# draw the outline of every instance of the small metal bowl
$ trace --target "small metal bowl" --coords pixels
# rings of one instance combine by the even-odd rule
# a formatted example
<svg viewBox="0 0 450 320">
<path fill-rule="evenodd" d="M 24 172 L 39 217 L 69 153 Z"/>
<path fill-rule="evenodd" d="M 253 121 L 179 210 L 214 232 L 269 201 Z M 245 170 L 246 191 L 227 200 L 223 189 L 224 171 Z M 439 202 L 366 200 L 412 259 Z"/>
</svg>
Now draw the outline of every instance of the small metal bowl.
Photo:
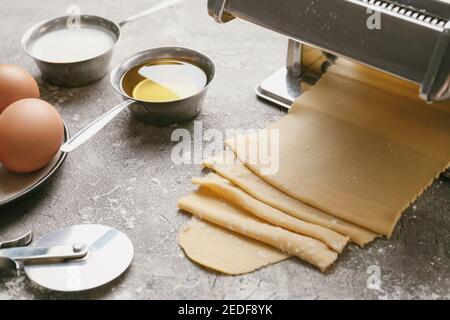
<svg viewBox="0 0 450 320">
<path fill-rule="evenodd" d="M 117 92 L 121 94 L 124 100 L 135 100 L 129 107 L 132 114 L 141 121 L 148 124 L 160 126 L 165 126 L 182 122 L 189 120 L 196 116 L 200 111 L 207 91 L 215 76 L 215 65 L 211 58 L 200 52 L 188 48 L 178 47 L 160 47 L 140 52 L 125 61 L 111 71 L 110 80 L 113 87 Z M 122 78 L 128 71 L 134 67 L 151 60 L 164 58 L 175 59 L 180 59 L 193 64 L 197 66 L 203 70 L 207 77 L 207 84 L 201 91 L 196 94 L 186 98 L 178 100 L 166 102 L 152 102 L 140 101 L 127 95 L 122 88 Z"/>
<path fill-rule="evenodd" d="M 33 26 L 23 35 L 21 43 L 24 51 L 33 58 L 40 70 L 43 78 L 47 81 L 58 86 L 69 87 L 78 87 L 92 83 L 102 78 L 108 74 L 111 60 L 114 48 L 120 37 L 121 33 L 119 25 L 107 19 L 101 17 L 90 15 L 80 15 L 80 21 L 81 27 L 91 27 L 99 29 L 111 34 L 114 40 L 114 44 L 109 50 L 102 54 L 87 60 L 75 62 L 61 63 L 41 60 L 34 56 L 31 51 L 31 47 L 37 39 L 50 32 L 67 28 L 67 22 L 70 16 L 66 15 L 40 22 Z"/>
</svg>

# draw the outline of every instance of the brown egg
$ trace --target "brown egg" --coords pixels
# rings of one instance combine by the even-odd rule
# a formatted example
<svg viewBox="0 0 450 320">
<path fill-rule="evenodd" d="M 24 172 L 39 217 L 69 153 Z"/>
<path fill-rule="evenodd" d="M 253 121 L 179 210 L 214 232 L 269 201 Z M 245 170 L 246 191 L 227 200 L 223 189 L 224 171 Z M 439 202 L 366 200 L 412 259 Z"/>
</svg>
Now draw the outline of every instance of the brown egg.
<svg viewBox="0 0 450 320">
<path fill-rule="evenodd" d="M 10 105 L 16 101 L 27 98 L 39 98 L 40 94 L 38 86 L 34 78 L 25 70 L 18 66 L 9 64 L 0 64 L 0 113 Z"/>
<path fill-rule="evenodd" d="M 9 106 L 0 116 L 0 160 L 4 166 L 12 171 L 20 173 L 26 173 L 35 171 L 44 167 L 51 162 L 58 151 L 63 141 L 64 135 L 64 129 L 62 120 L 58 112 L 48 103 L 42 100 L 30 98 L 17 101 Z"/>
</svg>

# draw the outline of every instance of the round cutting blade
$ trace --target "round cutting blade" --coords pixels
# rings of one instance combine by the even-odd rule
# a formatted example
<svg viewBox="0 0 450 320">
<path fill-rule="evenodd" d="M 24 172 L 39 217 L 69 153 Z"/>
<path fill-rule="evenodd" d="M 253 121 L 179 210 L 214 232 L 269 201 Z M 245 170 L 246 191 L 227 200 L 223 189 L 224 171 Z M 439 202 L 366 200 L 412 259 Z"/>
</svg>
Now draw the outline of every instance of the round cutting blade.
<svg viewBox="0 0 450 320">
<path fill-rule="evenodd" d="M 35 245 L 40 246 L 67 245 L 81 243 L 85 244 L 88 248 L 88 253 L 84 258 L 80 259 L 45 265 L 26 265 L 24 268 L 26 275 L 34 282 L 44 287 L 52 290 L 68 292 L 81 291 L 98 287 L 107 283 L 113 280 L 122 274 L 130 266 L 134 253 L 134 248 L 129 238 L 121 232 L 115 229 L 101 225 L 77 225 L 60 229 L 41 238 Z"/>
</svg>

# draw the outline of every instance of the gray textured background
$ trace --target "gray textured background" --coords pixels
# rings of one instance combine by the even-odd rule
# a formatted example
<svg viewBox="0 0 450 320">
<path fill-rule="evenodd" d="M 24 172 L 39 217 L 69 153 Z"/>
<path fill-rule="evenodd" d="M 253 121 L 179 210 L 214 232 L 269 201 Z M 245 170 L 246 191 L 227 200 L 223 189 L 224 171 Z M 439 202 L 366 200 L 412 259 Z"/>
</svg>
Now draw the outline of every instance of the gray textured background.
<svg viewBox="0 0 450 320">
<path fill-rule="evenodd" d="M 47 185 L 32 195 L 0 210 L 0 240 L 14 237 L 32 228 L 38 237 L 60 227 L 87 222 L 110 225 L 126 232 L 134 243 L 136 252 L 132 267 L 121 277 L 112 283 L 96 290 L 78 294 L 60 294 L 47 291 L 34 285 L 23 277 L 0 281 L 0 299 L 51 298 L 150 299 L 189 298 L 199 299 L 212 298 L 216 299 L 353 298 L 450 298 L 450 182 L 438 180 L 405 214 L 391 240 L 380 239 L 363 250 L 351 245 L 340 258 L 336 266 L 326 276 L 294 258 L 245 276 L 231 277 L 207 272 L 190 262 L 179 248 L 176 240 L 179 230 L 189 218 L 176 209 L 176 200 L 193 189 L 189 178 L 200 173 L 198 166 L 174 166 L 170 160 L 172 128 L 147 127 L 124 113 L 96 138 L 70 155 L 61 169 Z M 162 45 L 188 46 L 208 53 L 217 62 L 218 76 L 207 97 L 203 113 L 198 116 L 205 128 L 263 128 L 283 116 L 285 112 L 271 105 L 258 101 L 253 92 L 254 86 L 284 63 L 287 39 L 240 20 L 219 26 L 206 14 L 206 0 L 189 0 L 178 7 L 128 25 L 123 31 L 123 37 L 115 53 L 114 64 L 140 50 Z M 38 70 L 20 48 L 20 36 L 34 23 L 46 18 L 65 13 L 68 4 L 78 4 L 84 13 L 101 15 L 119 21 L 158 1 L 150 0 L 109 1 L 23 0 L 0 0 L 0 63 L 16 63 L 30 70 L 39 80 L 43 97 L 58 108 L 73 134 L 120 101 L 106 79 L 84 88 L 66 89 L 50 86 L 40 80 Z M 382 278 L 381 290 L 367 289 L 367 268 L 373 264 L 380 267 Z M 181 126 L 189 129 L 193 128 L 193 122 Z"/>
</svg>

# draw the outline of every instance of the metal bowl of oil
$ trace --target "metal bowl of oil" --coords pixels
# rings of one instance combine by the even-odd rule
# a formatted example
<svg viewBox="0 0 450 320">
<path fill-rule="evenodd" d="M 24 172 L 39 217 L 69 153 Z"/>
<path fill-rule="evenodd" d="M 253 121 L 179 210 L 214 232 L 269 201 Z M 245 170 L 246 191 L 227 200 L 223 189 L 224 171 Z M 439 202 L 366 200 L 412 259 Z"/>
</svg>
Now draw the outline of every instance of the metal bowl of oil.
<svg viewBox="0 0 450 320">
<path fill-rule="evenodd" d="M 113 87 L 126 100 L 132 99 L 136 102 L 128 106 L 132 114 L 141 121 L 152 125 L 165 126 L 183 122 L 194 118 L 201 110 L 206 93 L 215 76 L 215 65 L 211 58 L 200 52 L 188 48 L 178 47 L 159 47 L 140 52 L 128 59 L 113 69 L 110 75 L 110 80 Z"/>
</svg>

